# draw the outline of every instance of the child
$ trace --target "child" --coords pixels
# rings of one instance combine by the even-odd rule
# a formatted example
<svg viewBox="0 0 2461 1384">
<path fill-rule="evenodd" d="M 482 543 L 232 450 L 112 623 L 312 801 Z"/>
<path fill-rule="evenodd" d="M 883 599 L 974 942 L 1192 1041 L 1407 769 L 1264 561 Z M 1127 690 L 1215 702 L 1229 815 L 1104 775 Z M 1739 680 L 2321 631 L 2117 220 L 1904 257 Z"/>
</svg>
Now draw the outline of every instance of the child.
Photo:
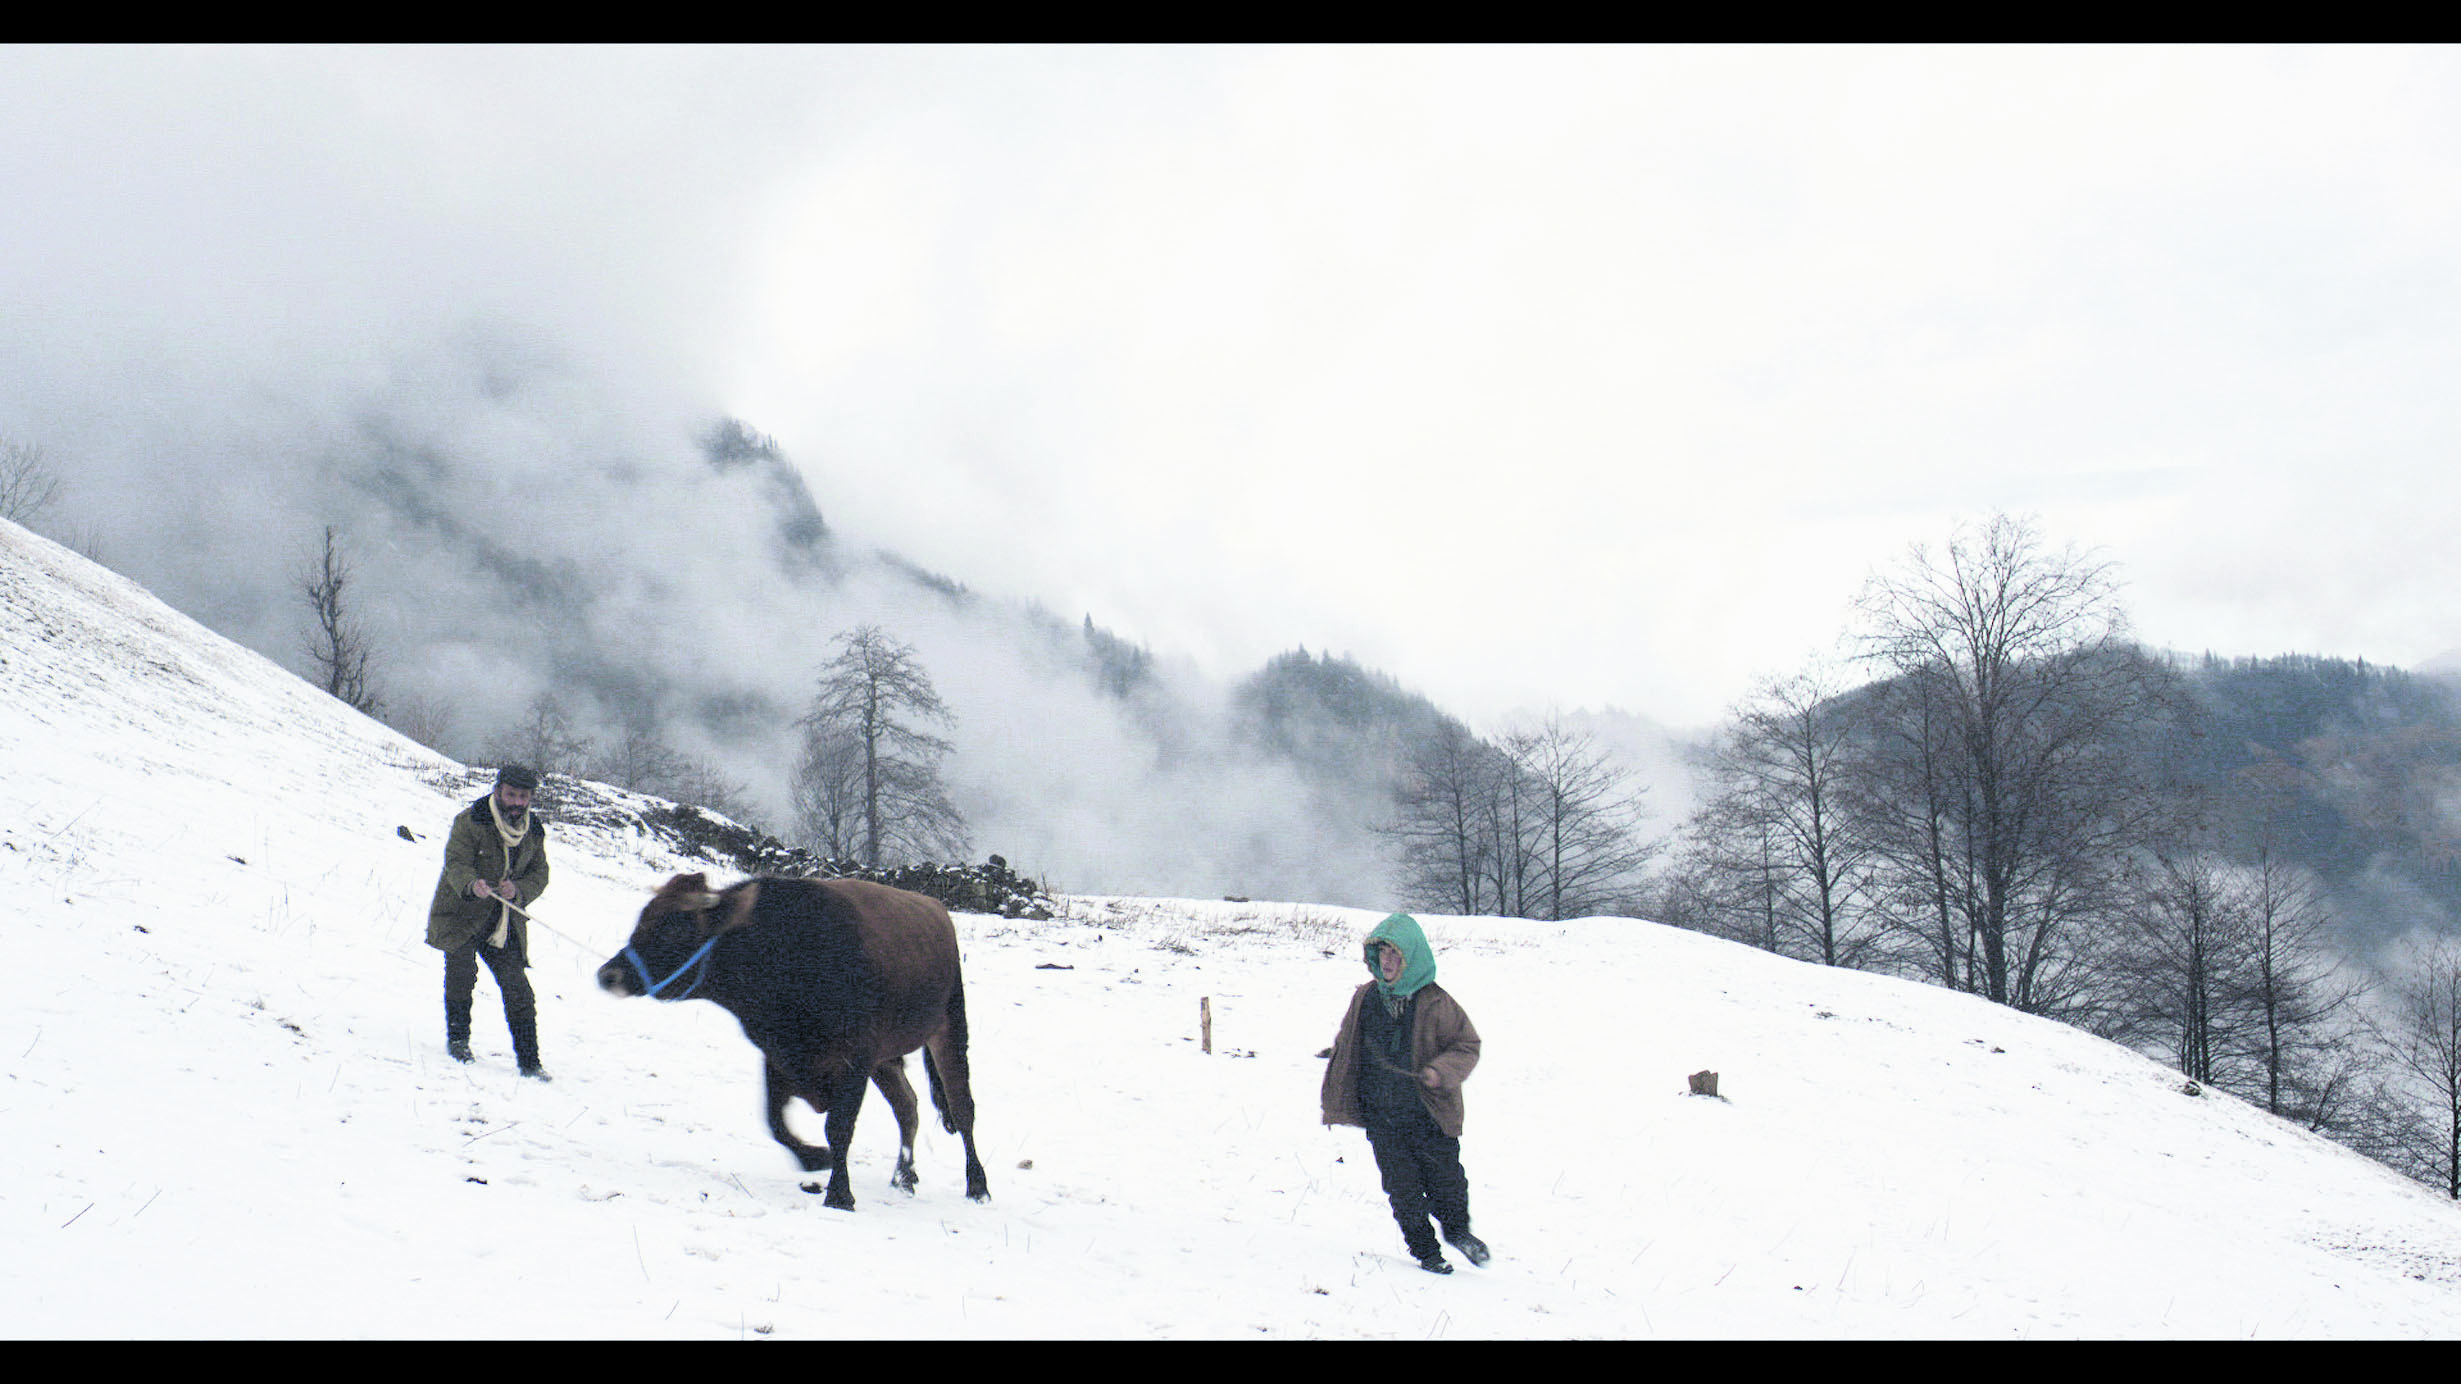
<svg viewBox="0 0 2461 1384">
<path fill-rule="evenodd" d="M 1397 912 L 1386 919 L 1365 939 L 1364 958 L 1373 978 L 1354 993 L 1332 1048 L 1322 1091 L 1324 1123 L 1360 1125 L 1367 1133 L 1396 1220 L 1419 1267 L 1434 1274 L 1453 1272 L 1441 1251 L 1429 1217 L 1474 1266 L 1486 1265 L 1489 1248 L 1470 1232 L 1467 1179 L 1459 1156 L 1464 1107 L 1460 1088 L 1479 1058 L 1481 1040 L 1462 1007 L 1435 982 L 1433 953 L 1415 919 Z"/>
</svg>

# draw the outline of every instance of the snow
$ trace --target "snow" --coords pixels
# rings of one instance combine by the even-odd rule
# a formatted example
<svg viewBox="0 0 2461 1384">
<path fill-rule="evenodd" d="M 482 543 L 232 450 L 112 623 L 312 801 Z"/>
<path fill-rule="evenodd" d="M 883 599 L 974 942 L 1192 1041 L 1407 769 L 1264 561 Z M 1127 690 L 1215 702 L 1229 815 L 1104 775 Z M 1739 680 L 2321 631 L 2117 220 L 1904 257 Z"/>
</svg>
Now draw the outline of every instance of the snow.
<svg viewBox="0 0 2461 1384">
<path fill-rule="evenodd" d="M 58 546 L 0 522 L 0 886 L 11 900 L 0 1010 L 0 1332 L 14 1338 L 1915 1338 L 2440 1337 L 2461 1333 L 2461 1208 L 2380 1167 L 2116 1046 L 1952 992 L 1784 960 L 1647 922 L 1421 917 L 1451 989 L 1488 1043 L 1469 1086 L 1464 1157 L 1490 1266 L 1431 1277 L 1405 1257 L 1360 1133 L 1318 1124 L 1320 1066 L 1376 913 L 1309 905 L 1073 897 L 1050 923 L 961 915 L 988 1203 L 965 1200 L 959 1144 L 926 1116 L 916 1195 L 890 1188 L 895 1124 L 875 1099 L 854 1137 L 856 1211 L 828 1210 L 761 1126 L 758 1057 L 722 1010 L 602 996 L 591 979 L 657 883 L 679 869 L 723 870 L 614 830 L 557 829 L 534 969 L 550 1085 L 515 1075 L 492 980 L 479 980 L 473 1067 L 442 1053 L 439 956 L 421 940 L 446 822 L 485 780 L 374 724 Z M 1697 1069 L 1719 1071 L 1721 1097 L 1686 1093 Z M 1214 1052 L 1199 1051 L 1199 1001 L 1211 1002 Z"/>
</svg>

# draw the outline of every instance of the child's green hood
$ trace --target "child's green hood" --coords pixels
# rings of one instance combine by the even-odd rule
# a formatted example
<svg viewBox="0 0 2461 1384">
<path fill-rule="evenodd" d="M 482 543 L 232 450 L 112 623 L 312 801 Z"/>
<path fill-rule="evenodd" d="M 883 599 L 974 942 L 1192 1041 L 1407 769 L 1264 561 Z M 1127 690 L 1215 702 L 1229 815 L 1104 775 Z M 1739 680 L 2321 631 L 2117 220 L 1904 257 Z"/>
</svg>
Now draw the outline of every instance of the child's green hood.
<svg viewBox="0 0 2461 1384">
<path fill-rule="evenodd" d="M 1407 998 L 1435 980 L 1436 968 L 1432 950 L 1419 925 L 1409 914 L 1396 913 L 1389 916 L 1370 933 L 1363 944 L 1365 962 L 1381 994 L 1393 999 Z M 1387 984 L 1378 973 L 1376 953 L 1379 942 L 1389 942 L 1400 951 L 1404 959 L 1404 966 L 1397 980 Z"/>
</svg>

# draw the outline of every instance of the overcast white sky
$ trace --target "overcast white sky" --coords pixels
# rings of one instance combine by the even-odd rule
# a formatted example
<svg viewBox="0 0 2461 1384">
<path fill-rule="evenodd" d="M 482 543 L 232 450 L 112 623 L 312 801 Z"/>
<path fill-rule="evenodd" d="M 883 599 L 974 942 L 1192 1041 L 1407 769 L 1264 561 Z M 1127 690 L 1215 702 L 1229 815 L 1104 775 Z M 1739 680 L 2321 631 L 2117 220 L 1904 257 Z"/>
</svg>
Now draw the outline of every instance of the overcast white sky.
<svg viewBox="0 0 2461 1384">
<path fill-rule="evenodd" d="M 492 332 L 584 365 L 643 421 L 728 410 L 773 434 L 804 465 L 830 521 L 988 592 L 1033 599 L 1233 675 L 1294 644 L 1351 654 L 1481 723 L 1517 707 L 1606 705 L 1693 725 L 1834 639 L 1867 572 L 1995 507 L 2038 514 L 2050 539 L 2105 548 L 2144 639 L 2229 653 L 2320 652 L 2410 665 L 2461 645 L 2452 382 L 2461 376 L 2461 61 L 2451 49 L 2095 49 L 60 49 L 0 48 L 0 432 L 36 440 L 107 493 L 125 455 L 178 456 L 208 495 L 274 418 L 344 415 L 361 392 L 402 388 L 420 342 Z M 165 507 L 126 481 L 131 515 Z"/>
</svg>

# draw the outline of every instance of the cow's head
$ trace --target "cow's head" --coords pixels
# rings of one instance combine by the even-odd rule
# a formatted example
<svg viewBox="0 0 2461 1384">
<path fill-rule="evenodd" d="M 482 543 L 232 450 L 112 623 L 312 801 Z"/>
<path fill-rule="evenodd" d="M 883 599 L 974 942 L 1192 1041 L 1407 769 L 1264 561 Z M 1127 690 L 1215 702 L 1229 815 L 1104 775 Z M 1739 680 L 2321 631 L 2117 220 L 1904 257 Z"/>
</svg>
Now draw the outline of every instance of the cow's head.
<svg viewBox="0 0 2461 1384">
<path fill-rule="evenodd" d="M 622 998 L 649 994 L 667 1000 L 683 998 L 699 981 L 691 978 L 689 987 L 676 983 L 703 964 L 717 937 L 747 923 L 758 894 L 758 882 L 748 882 L 722 894 L 711 889 L 705 875 L 697 874 L 673 876 L 644 907 L 627 947 L 598 968 L 599 987 Z"/>
</svg>

